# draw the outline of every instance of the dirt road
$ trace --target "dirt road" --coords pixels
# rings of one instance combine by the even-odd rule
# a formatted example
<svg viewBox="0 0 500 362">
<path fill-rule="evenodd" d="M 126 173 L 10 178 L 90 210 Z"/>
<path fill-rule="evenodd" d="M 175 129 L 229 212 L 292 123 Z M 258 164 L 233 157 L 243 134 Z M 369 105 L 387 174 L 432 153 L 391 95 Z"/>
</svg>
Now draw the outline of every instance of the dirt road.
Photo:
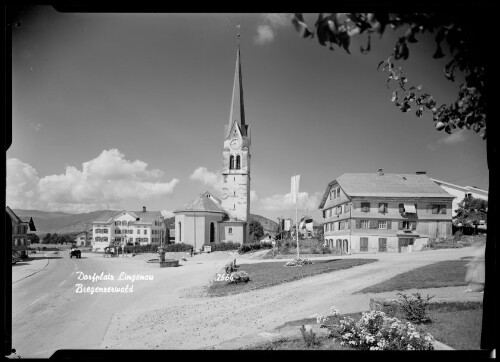
<svg viewBox="0 0 500 362">
<path fill-rule="evenodd" d="M 370 294 L 352 295 L 356 291 L 412 269 L 443 260 L 454 260 L 471 254 L 471 248 L 419 252 L 408 254 L 368 254 L 363 257 L 379 259 L 379 261 L 350 269 L 320 275 L 264 289 L 236 295 L 215 298 L 201 297 L 199 291 L 201 286 L 206 285 L 210 272 L 214 272 L 230 259 L 218 261 L 211 260 L 208 255 L 204 261 L 200 256 L 196 263 L 167 272 L 172 276 L 157 282 L 165 293 L 157 293 L 157 288 L 147 290 L 144 298 L 148 305 L 129 304 L 122 311 L 115 313 L 100 347 L 118 349 L 122 348 L 143 349 L 195 349 L 211 346 L 226 340 L 261 331 L 269 330 L 287 321 L 311 316 L 317 313 L 328 314 L 332 304 L 345 313 L 367 310 Z M 239 263 L 263 262 L 262 260 L 240 259 Z M 359 254 L 342 258 L 362 258 Z M 445 288 L 441 297 L 447 297 Z"/>
</svg>

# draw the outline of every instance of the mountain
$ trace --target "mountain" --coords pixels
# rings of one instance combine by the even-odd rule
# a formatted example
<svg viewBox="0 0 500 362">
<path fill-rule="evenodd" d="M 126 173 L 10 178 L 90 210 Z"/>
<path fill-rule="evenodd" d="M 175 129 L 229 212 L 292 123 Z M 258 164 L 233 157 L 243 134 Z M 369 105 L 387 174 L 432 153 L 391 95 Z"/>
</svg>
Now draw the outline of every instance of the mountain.
<svg viewBox="0 0 500 362">
<path fill-rule="evenodd" d="M 59 212 L 50 212 L 35 210 L 12 209 L 19 216 L 28 216 L 32 217 L 36 228 L 37 229 L 36 234 L 54 233 L 62 234 L 71 233 L 76 233 L 92 229 L 92 221 L 107 210 L 101 210 L 87 213 L 77 214 L 71 214 Z M 277 223 L 260 215 L 250 214 L 250 221 L 258 221 L 263 226 L 264 232 L 275 232 L 277 225 Z M 164 219 L 168 229 L 173 229 L 175 226 L 175 217 L 171 217 Z"/>
<path fill-rule="evenodd" d="M 260 223 L 263 227 L 264 231 L 264 233 L 268 232 L 275 233 L 278 226 L 278 223 L 276 222 L 259 215 L 251 214 L 250 215 L 250 221 L 256 221 Z"/>
<path fill-rule="evenodd" d="M 77 214 L 72 214 L 57 212 L 51 212 L 32 210 L 12 209 L 19 216 L 31 216 L 36 228 L 36 234 L 55 233 L 61 234 L 66 233 L 75 233 L 91 229 L 91 222 L 104 212 L 107 210 L 101 210 L 87 213 Z"/>
</svg>

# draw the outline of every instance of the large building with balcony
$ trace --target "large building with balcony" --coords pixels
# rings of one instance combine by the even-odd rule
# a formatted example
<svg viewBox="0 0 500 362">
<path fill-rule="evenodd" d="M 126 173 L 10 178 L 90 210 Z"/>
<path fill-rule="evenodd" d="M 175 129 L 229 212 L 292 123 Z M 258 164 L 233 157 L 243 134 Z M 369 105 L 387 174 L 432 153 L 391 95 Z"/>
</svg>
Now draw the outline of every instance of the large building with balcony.
<svg viewBox="0 0 500 362">
<path fill-rule="evenodd" d="M 323 212 L 323 221 L 325 245 L 337 249 L 344 254 L 371 252 L 408 252 L 421 250 L 430 238 L 444 238 L 452 236 L 452 202 L 455 197 L 444 190 L 424 173 L 408 174 L 385 174 L 381 169 L 376 173 L 347 173 L 330 182 L 327 186 L 319 207 Z"/>
<path fill-rule="evenodd" d="M 18 216 L 10 207 L 6 206 L 6 213 L 10 216 L 11 221 L 12 233 L 12 252 L 19 255 L 23 255 L 27 256 L 30 244 L 30 240 L 27 234 L 36 230 L 32 217 L 28 216 Z"/>
<path fill-rule="evenodd" d="M 166 241 L 166 226 L 160 211 L 147 211 L 145 206 L 142 211 L 109 211 L 104 213 L 92 222 L 92 247 L 93 251 L 104 251 L 104 248 L 111 245 L 122 245 L 131 243 L 135 245 L 158 244 L 164 244 Z"/>
</svg>

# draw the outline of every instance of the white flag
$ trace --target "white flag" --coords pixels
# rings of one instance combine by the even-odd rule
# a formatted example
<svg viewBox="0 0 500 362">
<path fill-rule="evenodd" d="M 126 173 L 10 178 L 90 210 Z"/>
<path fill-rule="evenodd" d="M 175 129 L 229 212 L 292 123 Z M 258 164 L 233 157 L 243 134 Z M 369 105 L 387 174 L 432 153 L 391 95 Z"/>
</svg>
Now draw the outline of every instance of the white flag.
<svg viewBox="0 0 500 362">
<path fill-rule="evenodd" d="M 298 202 L 299 182 L 300 180 L 300 175 L 295 175 L 297 176 L 292 176 L 291 181 L 291 196 L 293 204 Z"/>
</svg>

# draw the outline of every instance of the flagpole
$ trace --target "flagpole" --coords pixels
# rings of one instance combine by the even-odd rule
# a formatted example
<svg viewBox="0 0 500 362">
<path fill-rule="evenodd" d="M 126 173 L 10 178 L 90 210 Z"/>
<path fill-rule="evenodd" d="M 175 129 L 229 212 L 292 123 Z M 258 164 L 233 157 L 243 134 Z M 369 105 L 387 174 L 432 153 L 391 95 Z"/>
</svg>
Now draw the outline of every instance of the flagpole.
<svg viewBox="0 0 500 362">
<path fill-rule="evenodd" d="M 296 202 L 296 232 L 297 250 L 297 259 L 299 259 L 299 239 L 298 232 L 299 234 L 298 216 L 298 191 L 297 189 Z"/>
</svg>

